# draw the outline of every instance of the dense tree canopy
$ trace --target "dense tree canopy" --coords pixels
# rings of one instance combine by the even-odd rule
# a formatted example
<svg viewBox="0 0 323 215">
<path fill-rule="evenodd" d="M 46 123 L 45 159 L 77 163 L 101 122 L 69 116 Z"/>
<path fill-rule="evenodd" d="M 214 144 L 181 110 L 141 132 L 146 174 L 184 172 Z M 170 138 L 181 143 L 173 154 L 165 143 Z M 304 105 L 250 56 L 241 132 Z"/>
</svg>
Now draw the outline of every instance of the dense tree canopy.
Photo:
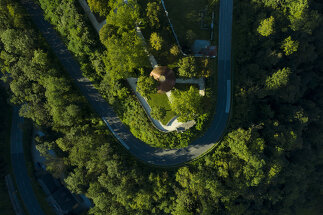
<svg viewBox="0 0 323 215">
<path fill-rule="evenodd" d="M 261 35 L 266 37 L 272 34 L 274 30 L 274 17 L 272 16 L 268 18 L 261 21 L 259 26 L 257 30 Z"/>
<path fill-rule="evenodd" d="M 187 57 L 185 57 L 180 60 L 178 64 L 179 67 L 178 72 L 179 70 L 179 75 L 185 77 L 195 77 L 197 74 L 197 70 L 195 58 L 191 56 Z"/>
<path fill-rule="evenodd" d="M 107 15 L 109 11 L 108 9 L 110 9 L 109 6 L 109 2 L 111 1 L 107 0 L 87 0 L 87 2 L 91 10 L 92 11 L 98 13 L 102 16 L 106 16 Z"/>
<path fill-rule="evenodd" d="M 152 27 L 160 28 L 158 27 L 160 26 L 159 21 L 158 14 L 161 10 L 161 6 L 156 2 L 148 2 L 147 5 L 146 12 L 147 12 L 146 16 L 148 17 L 149 23 Z"/>
<path fill-rule="evenodd" d="M 295 41 L 294 42 L 291 38 L 291 36 L 290 36 L 286 38 L 283 43 L 281 47 L 283 50 L 285 54 L 286 55 L 290 55 L 297 51 L 299 44 L 299 42 Z"/>
<path fill-rule="evenodd" d="M 137 89 L 140 94 L 145 97 L 146 97 L 150 94 L 158 92 L 157 91 L 157 84 L 158 82 L 151 76 L 147 76 L 143 75 L 139 77 L 137 83 Z"/>
<path fill-rule="evenodd" d="M 159 50 L 161 50 L 163 41 L 161 37 L 155 32 L 154 31 L 151 35 L 150 39 L 150 43 L 153 48 L 158 51 Z"/>
<path fill-rule="evenodd" d="M 188 91 L 184 91 L 176 90 L 172 91 L 170 104 L 172 108 L 172 109 L 179 117 L 179 121 L 184 122 L 195 119 L 203 113 L 203 107 L 200 105 L 203 104 L 202 99 L 203 97 L 199 95 L 199 90 L 194 87 L 192 85 Z"/>
<path fill-rule="evenodd" d="M 52 160 L 51 170 L 56 173 L 63 171 L 66 176 L 65 182 L 72 191 L 85 194 L 93 200 L 94 207 L 89 210 L 90 214 L 237 214 L 245 215 L 262 214 L 320 214 L 322 210 L 322 176 L 323 152 L 322 144 L 323 84 L 322 80 L 323 30 L 322 18 L 323 5 L 321 1 L 288 0 L 284 1 L 270 0 L 257 0 L 240 1 L 234 9 L 233 41 L 234 53 L 234 105 L 228 130 L 217 147 L 200 159 L 183 167 L 168 169 L 149 167 L 135 160 L 118 145 L 99 118 L 89 110 L 84 98 L 79 95 L 63 72 L 56 60 L 51 55 L 44 41 L 33 27 L 18 1 L 0 0 L 0 61 L 1 71 L 10 85 L 11 101 L 22 106 L 20 112 L 23 116 L 30 118 L 45 128 L 46 136 L 39 141 L 40 148 L 48 147 L 54 149 L 59 155 L 57 160 Z M 189 137 L 181 134 L 167 135 L 152 131 L 150 122 L 145 120 L 145 113 L 132 97 L 122 79 L 113 77 L 121 67 L 112 72 L 112 54 L 102 52 L 103 48 L 95 43 L 90 33 L 85 33 L 86 25 L 75 6 L 76 1 L 40 0 L 46 15 L 57 28 L 79 61 L 90 68 L 85 75 L 92 77 L 101 76 L 99 86 L 112 104 L 121 104 L 115 110 L 123 114 L 123 119 L 137 137 L 156 142 L 187 142 Z M 258 31 L 259 23 L 266 17 L 273 16 L 275 21 L 275 30 L 267 37 L 260 37 Z M 298 50 L 289 55 L 282 48 L 282 41 L 289 37 L 298 44 Z M 117 23 L 105 38 L 114 41 L 124 37 Z M 122 71 L 137 74 L 142 66 L 130 66 L 134 71 Z M 82 23 L 82 29 L 74 30 L 75 19 Z M 195 101 L 191 88 L 192 94 L 183 95 Z M 130 20 L 127 32 L 132 30 Z"/>
</svg>

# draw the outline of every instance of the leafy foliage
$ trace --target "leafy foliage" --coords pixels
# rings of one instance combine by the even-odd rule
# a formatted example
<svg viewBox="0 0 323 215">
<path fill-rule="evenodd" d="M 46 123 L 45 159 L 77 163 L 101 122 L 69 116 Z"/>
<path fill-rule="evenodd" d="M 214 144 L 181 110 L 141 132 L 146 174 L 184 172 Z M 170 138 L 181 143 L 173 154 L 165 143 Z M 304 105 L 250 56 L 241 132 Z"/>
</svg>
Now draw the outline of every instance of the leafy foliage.
<svg viewBox="0 0 323 215">
<path fill-rule="evenodd" d="M 187 91 L 173 90 L 171 96 L 171 100 L 170 104 L 172 108 L 173 111 L 179 116 L 178 120 L 182 122 L 185 122 L 196 119 L 198 117 L 203 113 L 203 109 L 201 105 L 202 103 L 203 105 L 202 99 L 203 97 L 199 95 L 199 93 L 198 89 L 191 86 L 189 90 Z"/>
<path fill-rule="evenodd" d="M 272 16 L 268 18 L 261 21 L 259 26 L 257 30 L 260 35 L 261 33 L 261 35 L 266 37 L 272 34 L 274 30 L 273 28 L 274 24 L 274 17 Z"/>
<path fill-rule="evenodd" d="M 143 75 L 139 77 L 137 83 L 137 89 L 140 94 L 145 97 L 149 97 L 147 96 L 152 93 L 156 93 L 157 91 L 157 81 L 151 76 L 145 76 Z"/>
<path fill-rule="evenodd" d="M 159 25 L 159 20 L 158 15 L 161 10 L 161 6 L 156 2 L 149 2 L 148 1 L 146 10 L 147 12 L 146 16 L 148 17 L 149 23 L 152 27 L 154 27 L 159 28 L 160 24 Z"/>
<path fill-rule="evenodd" d="M 291 36 L 290 36 L 286 38 L 283 43 L 281 47 L 284 51 L 286 56 L 287 55 L 290 55 L 297 51 L 299 44 L 299 42 L 295 41 L 294 42 L 291 38 Z"/>
<path fill-rule="evenodd" d="M 164 107 L 156 106 L 152 108 L 151 115 L 154 119 L 158 119 L 159 120 L 165 117 L 166 115 L 166 109 Z"/>
<path fill-rule="evenodd" d="M 91 10 L 92 11 L 98 13 L 102 16 L 106 16 L 107 15 L 109 10 L 108 11 L 109 7 L 108 8 L 109 4 L 109 0 L 87 0 L 89 6 Z"/>
<path fill-rule="evenodd" d="M 320 57 L 323 53 L 322 32 L 323 27 L 320 17 L 313 23 L 307 17 L 321 16 L 323 6 L 321 1 L 300 1 L 252 0 L 239 2 L 239 7 L 235 7 L 235 18 L 233 44 L 235 48 L 234 74 L 235 80 L 233 112 L 228 133 L 214 150 L 199 160 L 182 167 L 168 170 L 148 167 L 133 159 L 118 146 L 101 121 L 87 109 L 87 105 L 71 84 L 46 48 L 42 39 L 30 24 L 27 16 L 16 1 L 0 0 L 0 45 L 1 49 L 0 60 L 1 71 L 10 84 L 12 102 L 22 104 L 21 113 L 47 128 L 47 136 L 38 144 L 52 147 L 61 158 L 56 165 L 52 165 L 53 171 L 58 170 L 66 171 L 66 185 L 75 192 L 84 193 L 93 200 L 95 205 L 88 213 L 97 215 L 106 214 L 274 214 L 294 214 L 301 213 L 306 209 L 312 209 L 310 214 L 320 214 L 321 209 L 322 171 L 322 114 L 323 106 L 322 63 Z M 110 71 L 110 67 L 106 66 L 106 71 L 96 70 L 102 79 L 101 86 L 111 103 L 119 104 L 119 108 L 127 107 L 127 110 L 117 110 L 125 115 L 123 119 L 130 127 L 136 136 L 161 145 L 163 141 L 176 142 L 188 142 L 189 136 L 177 134 L 169 136 L 154 131 L 138 102 L 130 96 L 123 80 L 114 78 Z M 277 24 L 271 37 L 258 38 L 255 20 L 263 20 L 264 13 L 274 17 Z M 59 26 L 57 9 L 71 4 L 64 1 L 48 1 L 45 13 Z M 281 39 L 290 36 L 299 43 L 296 53 L 286 56 L 281 53 Z M 301 12 L 301 17 L 289 10 L 289 6 L 307 4 Z M 293 17 L 297 18 L 297 25 L 290 24 Z M 103 62 L 98 56 L 95 62 Z M 99 69 L 101 64 L 97 64 L 94 68 Z M 136 68 L 128 72 L 136 73 Z M 98 55 L 103 58 L 108 55 Z"/>
<path fill-rule="evenodd" d="M 191 56 L 187 57 L 185 57 L 180 60 L 178 64 L 179 67 L 178 72 L 179 70 L 179 75 L 185 77 L 195 77 L 197 74 L 197 70 L 196 65 L 195 58 Z"/>
<path fill-rule="evenodd" d="M 286 86 L 288 84 L 289 76 L 291 73 L 290 69 L 288 68 L 284 68 L 280 70 L 279 70 L 276 72 L 271 76 L 266 79 L 266 84 L 267 88 L 272 89 L 277 89 L 281 87 Z"/>
<path fill-rule="evenodd" d="M 150 39 L 150 43 L 153 48 L 158 51 L 159 50 L 161 50 L 163 41 L 161 37 L 155 32 L 154 31 L 151 35 Z"/>
</svg>

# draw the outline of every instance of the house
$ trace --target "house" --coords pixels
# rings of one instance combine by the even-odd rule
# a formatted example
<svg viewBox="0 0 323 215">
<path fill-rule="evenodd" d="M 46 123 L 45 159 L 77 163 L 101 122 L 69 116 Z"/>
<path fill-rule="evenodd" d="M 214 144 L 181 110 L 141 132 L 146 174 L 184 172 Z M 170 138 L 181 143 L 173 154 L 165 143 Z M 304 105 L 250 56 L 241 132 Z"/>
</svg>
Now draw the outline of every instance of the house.
<svg viewBox="0 0 323 215">
<path fill-rule="evenodd" d="M 166 66 L 158 66 L 154 68 L 150 74 L 155 80 L 159 81 L 158 90 L 157 92 L 160 93 L 165 93 L 169 91 L 175 86 L 176 80 L 175 73 L 171 69 Z"/>
</svg>

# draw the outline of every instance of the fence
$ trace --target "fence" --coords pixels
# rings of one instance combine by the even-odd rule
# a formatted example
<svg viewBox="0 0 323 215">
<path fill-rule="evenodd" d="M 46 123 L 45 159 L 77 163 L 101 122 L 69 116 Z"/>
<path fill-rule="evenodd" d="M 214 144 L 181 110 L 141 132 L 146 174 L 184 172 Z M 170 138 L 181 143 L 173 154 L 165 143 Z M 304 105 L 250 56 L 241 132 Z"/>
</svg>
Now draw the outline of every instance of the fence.
<svg viewBox="0 0 323 215">
<path fill-rule="evenodd" d="M 165 5 L 164 0 L 161 0 L 161 2 L 163 6 L 166 16 L 168 20 L 173 33 L 174 37 L 181 52 L 184 56 L 187 56 L 187 54 L 182 51 L 182 48 L 178 39 L 177 34 L 176 34 L 170 19 L 168 15 L 168 12 Z"/>
</svg>

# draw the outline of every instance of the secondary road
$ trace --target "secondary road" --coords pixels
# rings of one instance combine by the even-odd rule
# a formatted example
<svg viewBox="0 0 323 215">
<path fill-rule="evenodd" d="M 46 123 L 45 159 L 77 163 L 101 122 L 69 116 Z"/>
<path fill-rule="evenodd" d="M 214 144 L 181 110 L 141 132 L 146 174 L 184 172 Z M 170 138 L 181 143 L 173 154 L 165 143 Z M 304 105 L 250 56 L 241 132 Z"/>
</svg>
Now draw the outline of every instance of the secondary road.
<svg viewBox="0 0 323 215">
<path fill-rule="evenodd" d="M 196 158 L 210 149 L 219 141 L 226 127 L 229 116 L 231 101 L 231 46 L 232 22 L 233 0 L 220 0 L 219 38 L 218 69 L 218 82 L 216 112 L 214 117 L 210 126 L 203 136 L 191 143 L 188 147 L 180 149 L 162 149 L 152 147 L 134 137 L 127 127 L 121 121 L 111 107 L 102 97 L 89 80 L 83 76 L 79 65 L 68 50 L 58 35 L 50 24 L 44 20 L 43 11 L 30 0 L 22 0 L 23 4 L 31 16 L 33 21 L 45 38 L 64 68 L 68 73 L 92 107 L 103 120 L 114 135 L 119 141 L 129 152 L 142 161 L 152 164 L 162 166 L 171 166 L 180 164 Z"/>
<path fill-rule="evenodd" d="M 18 113 L 18 109 L 16 106 L 13 111 L 12 121 L 11 134 L 11 160 L 12 164 L 13 172 L 17 186 L 19 192 L 24 205 L 30 215 L 45 215 L 42 210 L 37 200 L 33 191 L 32 187 L 27 171 L 26 163 L 24 157 L 23 148 L 23 144 L 22 140 L 23 136 L 22 126 L 23 122 L 23 118 L 19 117 Z"/>
</svg>

